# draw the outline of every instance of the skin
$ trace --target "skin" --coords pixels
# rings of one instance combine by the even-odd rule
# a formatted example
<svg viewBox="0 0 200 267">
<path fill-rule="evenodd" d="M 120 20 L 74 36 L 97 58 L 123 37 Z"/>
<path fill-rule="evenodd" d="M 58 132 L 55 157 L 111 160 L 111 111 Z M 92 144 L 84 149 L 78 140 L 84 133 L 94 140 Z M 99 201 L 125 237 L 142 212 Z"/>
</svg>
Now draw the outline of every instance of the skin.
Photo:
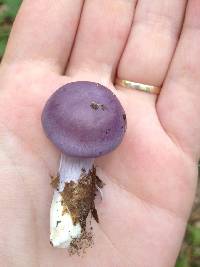
<svg viewBox="0 0 200 267">
<path fill-rule="evenodd" d="M 10 267 L 41 266 L 52 267 L 56 266 L 119 267 L 172 267 L 175 263 L 193 202 L 197 179 L 197 164 L 200 152 L 200 85 L 200 20 L 200 4 L 198 0 L 171 0 L 167 1 L 153 0 L 139 0 L 137 5 L 135 0 L 86 0 L 83 8 L 83 0 L 40 0 L 36 1 L 25 0 L 15 22 L 0 70 L 0 166 L 1 180 L 0 211 L 1 216 L 0 241 L 1 265 Z M 127 113 L 128 127 L 123 143 L 112 153 L 97 160 L 98 173 L 106 184 L 103 190 L 103 200 L 97 204 L 101 224 L 92 223 L 96 235 L 95 244 L 84 257 L 69 257 L 65 250 L 53 249 L 49 243 L 49 211 L 52 194 L 52 190 L 49 184 L 49 174 L 55 174 L 58 166 L 59 152 L 44 135 L 40 122 L 40 116 L 45 102 L 55 89 L 64 84 L 75 80 L 87 80 L 99 82 L 111 88 L 119 98 Z M 138 82 L 162 86 L 159 97 L 150 94 L 113 86 L 114 75 Z"/>
</svg>

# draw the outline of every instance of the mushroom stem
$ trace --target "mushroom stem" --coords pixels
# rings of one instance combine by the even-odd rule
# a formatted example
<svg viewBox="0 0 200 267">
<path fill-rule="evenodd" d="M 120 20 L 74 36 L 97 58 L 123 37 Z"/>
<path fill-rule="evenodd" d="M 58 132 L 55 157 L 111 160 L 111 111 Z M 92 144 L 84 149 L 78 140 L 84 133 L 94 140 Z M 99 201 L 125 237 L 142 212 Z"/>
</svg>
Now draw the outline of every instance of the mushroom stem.
<svg viewBox="0 0 200 267">
<path fill-rule="evenodd" d="M 83 172 L 87 172 L 88 174 L 89 170 L 91 170 L 94 163 L 94 159 L 86 158 L 75 158 L 69 157 L 65 155 L 62 152 L 61 156 L 59 170 L 60 186 L 59 191 L 62 192 L 64 188 L 65 183 L 67 182 L 69 183 L 70 181 L 77 182 L 80 178 L 80 177 Z"/>
<path fill-rule="evenodd" d="M 61 153 L 61 156 L 57 183 L 53 186 L 55 187 L 54 194 L 51 206 L 50 215 L 50 241 L 52 246 L 62 248 L 69 248 L 71 243 L 75 239 L 80 238 L 83 231 L 82 226 L 79 221 L 74 221 L 74 217 L 71 213 L 65 199 L 64 194 L 65 186 L 70 184 L 71 181 L 74 185 L 78 184 L 82 174 L 85 173 L 87 174 L 93 168 L 94 159 L 76 158 L 69 157 Z"/>
</svg>

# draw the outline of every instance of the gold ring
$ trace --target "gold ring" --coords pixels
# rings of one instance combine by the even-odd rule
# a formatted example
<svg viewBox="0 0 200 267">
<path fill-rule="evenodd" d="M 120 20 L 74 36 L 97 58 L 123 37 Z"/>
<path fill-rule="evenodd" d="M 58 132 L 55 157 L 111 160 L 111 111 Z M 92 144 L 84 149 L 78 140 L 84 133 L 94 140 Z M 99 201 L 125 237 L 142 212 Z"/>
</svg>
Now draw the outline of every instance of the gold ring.
<svg viewBox="0 0 200 267">
<path fill-rule="evenodd" d="M 138 83 L 131 81 L 117 78 L 115 84 L 120 85 L 124 87 L 138 90 L 154 94 L 159 94 L 161 89 L 160 87 Z"/>
</svg>

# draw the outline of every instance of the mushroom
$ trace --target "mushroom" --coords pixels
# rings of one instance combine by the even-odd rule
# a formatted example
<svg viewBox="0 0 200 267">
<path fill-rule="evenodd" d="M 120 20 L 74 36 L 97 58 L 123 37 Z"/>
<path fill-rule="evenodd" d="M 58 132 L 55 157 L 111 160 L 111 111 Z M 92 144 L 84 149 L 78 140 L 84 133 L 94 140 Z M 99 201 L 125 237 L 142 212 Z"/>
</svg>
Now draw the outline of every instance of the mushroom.
<svg viewBox="0 0 200 267">
<path fill-rule="evenodd" d="M 47 137 L 52 141 L 61 152 L 60 164 L 57 176 L 53 178 L 52 184 L 55 189 L 50 212 L 50 242 L 54 247 L 69 248 L 74 242 L 79 243 L 86 235 L 86 223 L 88 215 L 90 211 L 98 223 L 98 215 L 94 203 L 96 191 L 102 186 L 101 180 L 97 177 L 94 165 L 94 159 L 110 152 L 116 148 L 122 141 L 126 128 L 126 115 L 117 97 L 107 88 L 100 84 L 86 81 L 79 81 L 67 84 L 58 89 L 49 99 L 46 104 L 42 113 L 42 124 Z"/>
</svg>

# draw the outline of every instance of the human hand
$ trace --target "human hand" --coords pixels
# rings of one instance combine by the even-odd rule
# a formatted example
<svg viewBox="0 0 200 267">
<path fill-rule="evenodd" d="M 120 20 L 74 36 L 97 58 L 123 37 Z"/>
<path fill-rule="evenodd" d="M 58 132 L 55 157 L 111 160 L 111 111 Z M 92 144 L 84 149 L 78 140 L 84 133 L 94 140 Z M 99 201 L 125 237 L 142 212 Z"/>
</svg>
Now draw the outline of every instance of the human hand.
<svg viewBox="0 0 200 267">
<path fill-rule="evenodd" d="M 1 188 L 0 203 L 1 219 L 0 240 L 1 266 L 39 266 L 52 267 L 56 266 L 153 267 L 170 267 L 174 265 L 181 243 L 192 204 L 196 187 L 197 165 L 200 149 L 200 124 L 199 119 L 200 109 L 199 72 L 200 64 L 199 27 L 200 3 L 196 0 L 189 0 L 183 28 L 183 19 L 187 1 L 172 0 L 164 1 L 155 0 L 151 1 L 139 0 L 136 8 L 136 0 L 86 0 L 82 11 L 83 1 L 79 0 L 41 0 L 35 1 L 25 0 L 16 20 L 0 71 L 0 142 Z M 69 257 L 65 250 L 52 248 L 49 242 L 49 211 L 52 193 L 49 183 L 49 174 L 55 174 L 58 164 L 59 152 L 47 139 L 42 130 L 40 118 L 44 103 L 53 92 L 63 84 L 79 80 L 86 80 L 98 82 L 110 88 L 119 98 L 126 111 L 128 126 L 123 143 L 113 152 L 97 161 L 99 175 L 106 184 L 103 190 L 103 200 L 97 207 L 99 213 L 100 223 L 92 222 L 95 234 L 95 245 L 82 257 Z M 116 72 L 120 78 L 159 86 L 163 85 L 159 97 L 142 92 L 113 86 L 114 79 Z"/>
</svg>

